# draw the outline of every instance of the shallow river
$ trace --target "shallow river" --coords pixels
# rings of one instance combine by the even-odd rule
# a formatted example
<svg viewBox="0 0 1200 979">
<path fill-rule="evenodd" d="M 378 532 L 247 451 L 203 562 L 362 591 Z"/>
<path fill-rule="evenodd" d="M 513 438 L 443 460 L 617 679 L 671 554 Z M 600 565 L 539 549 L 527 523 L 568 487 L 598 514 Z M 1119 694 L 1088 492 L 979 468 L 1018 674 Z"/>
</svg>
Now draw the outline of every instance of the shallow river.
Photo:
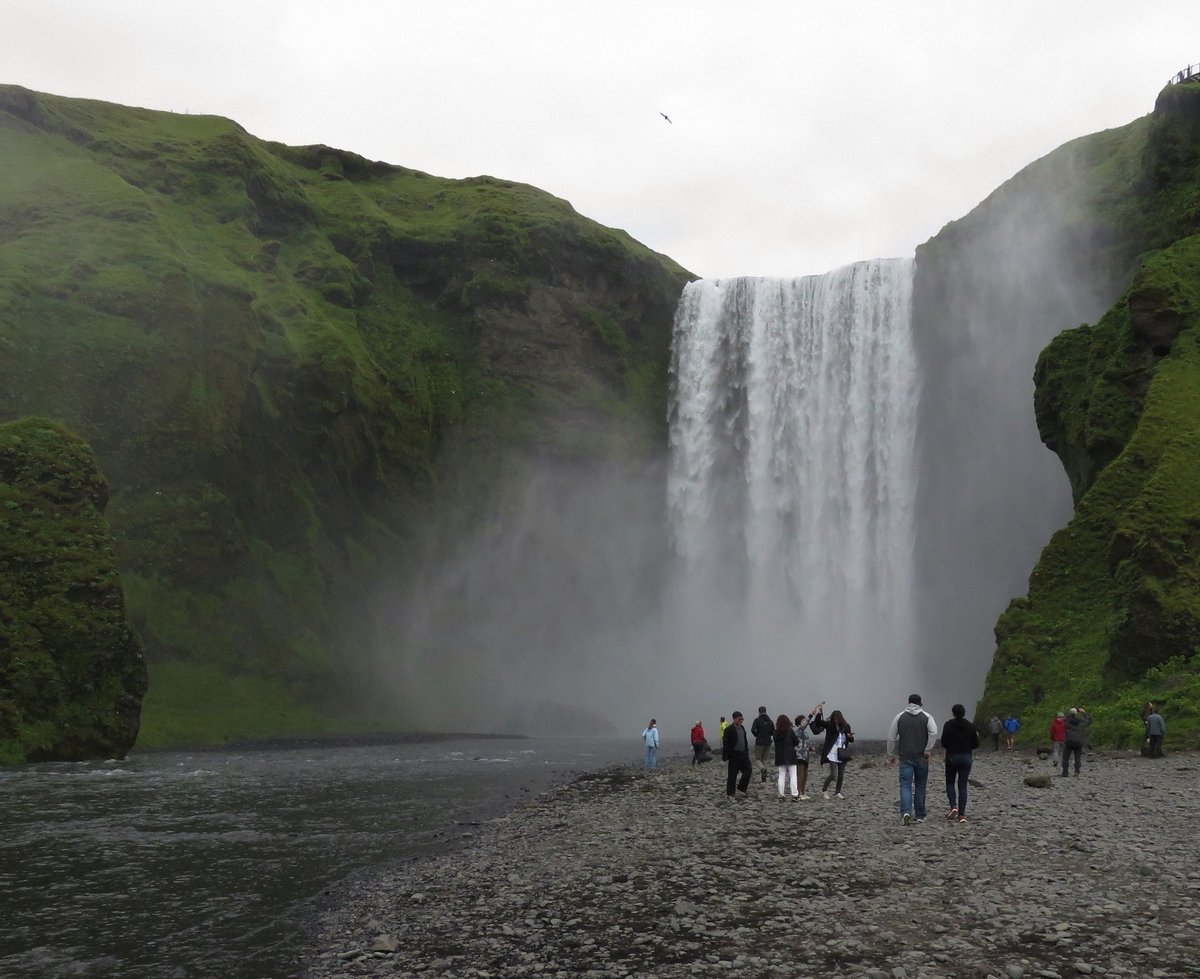
<svg viewBox="0 0 1200 979">
<path fill-rule="evenodd" d="M 639 758 L 640 743 L 552 739 L 468 738 L 365 746 L 326 746 L 265 750 L 133 754 L 122 762 L 33 765 L 0 772 L 0 977 L 80 977 L 245 979 L 294 976 L 306 924 L 331 887 L 358 869 L 453 846 L 472 831 L 471 825 L 580 773 Z"/>
</svg>

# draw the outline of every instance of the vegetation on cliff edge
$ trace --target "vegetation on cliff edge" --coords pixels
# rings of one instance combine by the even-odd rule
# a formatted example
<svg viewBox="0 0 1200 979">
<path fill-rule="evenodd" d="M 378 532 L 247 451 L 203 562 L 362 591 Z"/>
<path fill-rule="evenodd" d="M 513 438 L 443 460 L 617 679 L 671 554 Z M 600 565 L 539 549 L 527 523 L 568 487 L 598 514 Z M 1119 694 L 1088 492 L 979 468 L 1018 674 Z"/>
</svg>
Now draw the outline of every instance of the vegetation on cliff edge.
<svg viewBox="0 0 1200 979">
<path fill-rule="evenodd" d="M 1044 351 L 1036 371 L 1036 411 L 1043 440 L 1061 456 L 1076 502 L 1074 519 L 1051 539 L 1030 578 L 1028 596 L 1014 600 L 996 625 L 997 651 L 978 714 L 1018 710 L 1032 735 L 1040 739 L 1055 711 L 1080 703 L 1094 713 L 1093 741 L 1121 745 L 1141 743 L 1141 703 L 1153 699 L 1167 717 L 1173 745 L 1200 745 L 1200 234 L 1200 84 L 1190 83 L 1165 89 L 1147 128 L 1135 183 L 1127 195 L 1114 201 L 1112 219 L 1143 256 L 1127 292 L 1100 321 L 1062 334 Z"/>
</svg>

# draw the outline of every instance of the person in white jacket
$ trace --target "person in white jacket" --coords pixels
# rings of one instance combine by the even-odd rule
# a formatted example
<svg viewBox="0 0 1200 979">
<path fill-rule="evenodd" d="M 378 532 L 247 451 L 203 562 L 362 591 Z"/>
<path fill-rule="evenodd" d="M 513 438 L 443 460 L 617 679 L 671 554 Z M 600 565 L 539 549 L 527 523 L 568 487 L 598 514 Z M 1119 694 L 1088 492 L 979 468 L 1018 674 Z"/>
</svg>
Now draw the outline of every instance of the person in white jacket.
<svg viewBox="0 0 1200 979">
<path fill-rule="evenodd" d="M 655 719 L 651 718 L 647 727 L 642 733 L 642 738 L 644 742 L 644 769 L 652 769 L 656 767 L 656 758 L 659 745 L 659 733 Z"/>
<path fill-rule="evenodd" d="M 921 696 L 915 693 L 910 695 L 908 704 L 891 722 L 888 736 L 887 749 L 890 764 L 895 765 L 899 759 L 899 779 L 901 818 L 905 825 L 924 822 L 926 815 L 926 793 L 930 756 L 938 734 L 938 725 L 931 715 L 923 710 Z"/>
</svg>

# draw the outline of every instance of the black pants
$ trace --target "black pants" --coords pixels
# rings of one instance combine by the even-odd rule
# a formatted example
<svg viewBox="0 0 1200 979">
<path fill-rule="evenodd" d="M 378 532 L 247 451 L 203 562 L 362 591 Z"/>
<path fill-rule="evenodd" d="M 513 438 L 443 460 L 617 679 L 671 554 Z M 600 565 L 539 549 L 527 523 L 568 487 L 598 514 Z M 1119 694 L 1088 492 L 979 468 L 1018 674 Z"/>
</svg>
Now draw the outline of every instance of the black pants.
<svg viewBox="0 0 1200 979">
<path fill-rule="evenodd" d="M 731 797 L 735 794 L 735 788 L 743 792 L 747 791 L 752 772 L 752 765 L 748 753 L 736 753 L 728 759 L 728 766 L 726 794 Z"/>
<path fill-rule="evenodd" d="M 1082 745 L 1072 745 L 1068 744 L 1064 746 L 1062 766 L 1062 776 L 1068 775 L 1069 760 L 1074 756 L 1074 771 L 1078 775 L 1081 768 Z"/>
<path fill-rule="evenodd" d="M 1150 757 L 1162 757 L 1162 751 L 1163 735 L 1150 735 L 1148 739 L 1149 741 L 1148 752 Z"/>
</svg>

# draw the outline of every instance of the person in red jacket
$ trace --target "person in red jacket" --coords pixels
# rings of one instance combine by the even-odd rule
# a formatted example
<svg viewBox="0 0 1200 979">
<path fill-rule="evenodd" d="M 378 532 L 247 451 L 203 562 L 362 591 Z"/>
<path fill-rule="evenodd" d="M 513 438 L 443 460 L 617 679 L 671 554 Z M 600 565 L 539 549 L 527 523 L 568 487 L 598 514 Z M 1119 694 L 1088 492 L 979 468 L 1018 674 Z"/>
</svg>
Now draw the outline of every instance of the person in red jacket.
<svg viewBox="0 0 1200 979">
<path fill-rule="evenodd" d="M 1051 722 L 1049 733 L 1052 744 L 1051 764 L 1056 767 L 1061 766 L 1065 733 L 1065 716 L 1061 710 Z"/>
<path fill-rule="evenodd" d="M 705 749 L 707 744 L 702 722 L 697 721 L 691 730 L 690 738 L 690 742 L 693 749 L 693 757 L 691 763 L 694 765 L 700 762 L 701 756 Z"/>
</svg>

